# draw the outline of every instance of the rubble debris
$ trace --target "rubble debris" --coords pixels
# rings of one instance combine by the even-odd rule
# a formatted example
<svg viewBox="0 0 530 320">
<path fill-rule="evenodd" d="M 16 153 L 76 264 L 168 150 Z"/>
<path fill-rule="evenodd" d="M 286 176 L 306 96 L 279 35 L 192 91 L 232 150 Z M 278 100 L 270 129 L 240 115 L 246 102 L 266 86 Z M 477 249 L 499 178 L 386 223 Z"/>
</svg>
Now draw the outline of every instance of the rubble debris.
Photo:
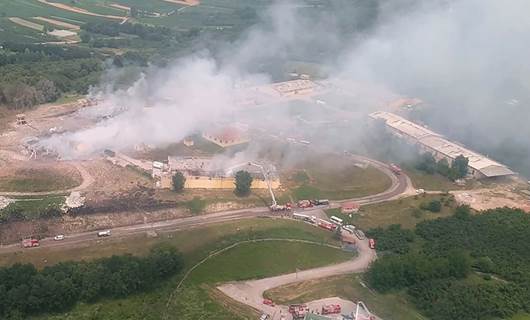
<svg viewBox="0 0 530 320">
<path fill-rule="evenodd" d="M 79 208 L 83 206 L 85 202 L 86 198 L 81 196 L 80 192 L 76 192 L 74 191 L 67 197 L 66 197 L 64 205 L 62 207 L 63 212 L 67 213 L 70 209 Z"/>
<path fill-rule="evenodd" d="M 9 206 L 10 204 L 15 202 L 15 200 L 13 199 L 8 198 L 1 196 L 0 197 L 0 210 L 1 210 Z"/>
</svg>

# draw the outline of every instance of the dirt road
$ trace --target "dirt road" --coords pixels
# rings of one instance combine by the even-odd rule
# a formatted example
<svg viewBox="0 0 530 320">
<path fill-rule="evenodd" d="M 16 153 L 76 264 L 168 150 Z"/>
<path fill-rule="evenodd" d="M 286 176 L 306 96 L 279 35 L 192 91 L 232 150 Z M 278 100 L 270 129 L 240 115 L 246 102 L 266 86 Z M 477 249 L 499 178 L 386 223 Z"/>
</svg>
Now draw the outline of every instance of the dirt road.
<svg viewBox="0 0 530 320">
<path fill-rule="evenodd" d="M 234 282 L 225 284 L 218 287 L 218 289 L 231 298 L 237 301 L 252 307 L 264 313 L 270 314 L 273 320 L 280 320 L 282 315 L 288 315 L 288 307 L 279 305 L 274 307 L 263 304 L 263 293 L 267 290 L 277 287 L 297 282 L 322 278 L 331 276 L 365 271 L 376 257 L 376 252 L 369 248 L 367 240 L 357 242 L 358 250 L 358 256 L 351 260 L 346 262 L 334 265 L 302 271 L 295 273 L 287 274 L 264 279 L 240 282 Z"/>
</svg>

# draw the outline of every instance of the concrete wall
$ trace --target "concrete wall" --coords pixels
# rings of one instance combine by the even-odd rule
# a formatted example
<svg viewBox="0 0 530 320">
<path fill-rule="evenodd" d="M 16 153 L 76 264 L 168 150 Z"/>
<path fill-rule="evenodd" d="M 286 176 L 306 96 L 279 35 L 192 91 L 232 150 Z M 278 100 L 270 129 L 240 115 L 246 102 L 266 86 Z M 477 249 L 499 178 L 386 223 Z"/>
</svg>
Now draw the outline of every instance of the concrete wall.
<svg viewBox="0 0 530 320">
<path fill-rule="evenodd" d="M 235 178 L 230 177 L 224 178 L 213 178 L 201 176 L 202 177 L 186 177 L 185 188 L 188 189 L 233 189 L 235 186 Z M 266 182 L 262 180 L 254 179 L 251 186 L 252 189 L 267 189 L 268 187 Z M 160 182 L 160 188 L 164 188 L 168 189 L 172 187 L 171 184 L 171 176 L 167 175 L 168 176 L 162 176 Z M 271 181 L 271 186 L 274 190 L 280 187 L 280 180 L 276 179 Z"/>
</svg>

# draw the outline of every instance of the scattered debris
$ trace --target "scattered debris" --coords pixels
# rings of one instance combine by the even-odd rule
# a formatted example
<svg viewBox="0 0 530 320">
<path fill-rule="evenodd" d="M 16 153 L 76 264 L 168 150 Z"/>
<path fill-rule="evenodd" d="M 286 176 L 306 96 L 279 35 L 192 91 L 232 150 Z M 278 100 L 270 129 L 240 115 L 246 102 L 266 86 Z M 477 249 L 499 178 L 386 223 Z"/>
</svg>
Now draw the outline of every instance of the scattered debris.
<svg viewBox="0 0 530 320">
<path fill-rule="evenodd" d="M 81 196 L 80 192 L 72 192 L 67 198 L 66 196 L 65 202 L 62 208 L 62 209 L 65 213 L 69 211 L 70 209 L 79 208 L 83 206 L 86 198 Z"/>
<path fill-rule="evenodd" d="M 15 202 L 15 200 L 13 199 L 8 198 L 1 196 L 0 197 L 0 210 L 1 210 L 9 206 L 10 204 Z"/>
</svg>

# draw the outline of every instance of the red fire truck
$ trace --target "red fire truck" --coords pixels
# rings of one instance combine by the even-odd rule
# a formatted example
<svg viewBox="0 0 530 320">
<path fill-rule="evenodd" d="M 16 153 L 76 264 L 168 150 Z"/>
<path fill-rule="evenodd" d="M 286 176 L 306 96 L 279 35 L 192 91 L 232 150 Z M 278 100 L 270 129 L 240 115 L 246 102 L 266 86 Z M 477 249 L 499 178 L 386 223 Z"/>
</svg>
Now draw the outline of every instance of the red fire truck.
<svg viewBox="0 0 530 320">
<path fill-rule="evenodd" d="M 22 242 L 22 247 L 25 248 L 38 247 L 40 245 L 39 240 L 35 239 L 24 239 Z"/>
<path fill-rule="evenodd" d="M 331 305 L 326 305 L 322 306 L 321 314 L 324 315 L 332 314 L 336 314 L 341 312 L 341 306 L 338 304 L 329 304 Z"/>
</svg>

